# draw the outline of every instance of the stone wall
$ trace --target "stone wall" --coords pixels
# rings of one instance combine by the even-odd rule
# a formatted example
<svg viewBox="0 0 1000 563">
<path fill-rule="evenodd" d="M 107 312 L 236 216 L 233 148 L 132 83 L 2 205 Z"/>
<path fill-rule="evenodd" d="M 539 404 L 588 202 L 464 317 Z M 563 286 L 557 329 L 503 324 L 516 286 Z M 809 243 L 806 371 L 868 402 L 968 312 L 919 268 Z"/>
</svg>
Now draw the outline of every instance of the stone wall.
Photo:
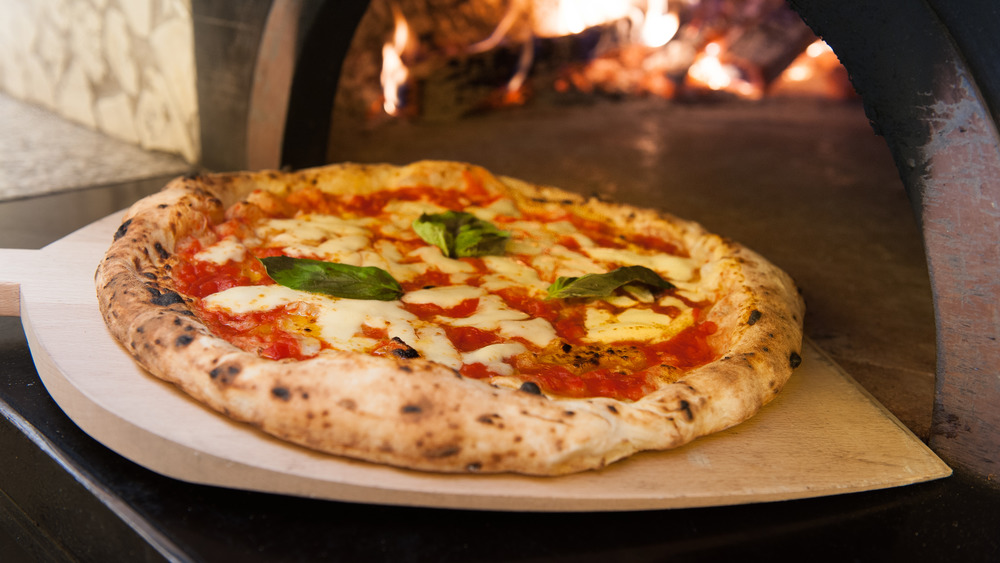
<svg viewBox="0 0 1000 563">
<path fill-rule="evenodd" d="M 196 88 L 191 0 L 4 0 L 0 5 L 0 92 L 45 108 L 73 121 L 144 148 L 176 154 L 193 163 L 200 159 L 199 122 Z"/>
</svg>

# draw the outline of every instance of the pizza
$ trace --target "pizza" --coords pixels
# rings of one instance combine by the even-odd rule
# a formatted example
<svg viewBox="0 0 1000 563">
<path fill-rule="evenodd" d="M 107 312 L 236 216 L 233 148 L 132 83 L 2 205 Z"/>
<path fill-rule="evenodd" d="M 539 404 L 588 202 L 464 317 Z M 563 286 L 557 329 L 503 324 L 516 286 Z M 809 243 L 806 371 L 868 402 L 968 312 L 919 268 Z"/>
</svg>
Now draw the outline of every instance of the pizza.
<svg viewBox="0 0 1000 563">
<path fill-rule="evenodd" d="M 100 308 L 111 334 L 142 367 L 219 413 L 294 444 L 340 456 L 425 471 L 554 475 L 599 468 L 640 451 L 671 449 L 745 421 L 776 396 L 801 361 L 803 301 L 789 276 L 752 250 L 671 215 L 492 174 L 481 167 L 456 162 L 424 161 L 405 166 L 339 164 L 291 172 L 208 173 L 178 178 L 129 209 L 95 275 Z"/>
</svg>

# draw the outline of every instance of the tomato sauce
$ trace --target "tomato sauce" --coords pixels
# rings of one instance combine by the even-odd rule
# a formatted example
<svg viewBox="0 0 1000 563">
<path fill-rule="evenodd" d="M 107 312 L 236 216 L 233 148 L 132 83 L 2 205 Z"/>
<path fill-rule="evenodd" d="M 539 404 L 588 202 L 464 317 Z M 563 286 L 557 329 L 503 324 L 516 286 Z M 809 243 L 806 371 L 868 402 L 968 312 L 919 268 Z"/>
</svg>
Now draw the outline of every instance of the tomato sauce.
<svg viewBox="0 0 1000 563">
<path fill-rule="evenodd" d="M 470 352 L 492 344 L 503 342 L 503 338 L 493 332 L 469 326 L 449 326 L 447 325 L 443 327 L 446 334 L 449 339 L 460 352 Z"/>
<path fill-rule="evenodd" d="M 558 301 L 547 301 L 531 296 L 525 288 L 517 287 L 506 287 L 495 292 L 502 297 L 507 304 L 511 307 L 527 314 L 533 318 L 542 318 L 551 322 L 556 321 L 559 315 L 558 309 L 561 308 Z"/>
<path fill-rule="evenodd" d="M 415 314 L 420 318 L 424 320 L 432 319 L 433 317 L 440 316 L 455 318 L 464 318 L 474 313 L 478 307 L 479 303 L 479 298 L 464 300 L 454 307 L 447 308 L 432 304 L 420 304 L 406 303 L 404 306 L 407 310 Z"/>
<path fill-rule="evenodd" d="M 536 372 L 527 373 L 527 379 L 533 381 L 541 387 L 559 395 L 578 398 L 600 396 L 625 400 L 637 400 L 653 389 L 642 373 L 630 374 L 622 372 L 615 372 L 606 368 L 575 374 L 563 366 L 546 366 Z"/>
<path fill-rule="evenodd" d="M 707 363 L 714 359 L 715 353 L 707 342 L 707 337 L 716 332 L 718 328 L 715 323 L 708 321 L 687 328 L 668 341 L 645 347 L 655 358 L 654 364 L 666 364 L 687 369 Z"/>
<path fill-rule="evenodd" d="M 280 328 L 279 321 L 292 316 L 284 306 L 268 311 L 236 314 L 204 309 L 199 311 L 199 316 L 212 332 L 239 347 L 245 350 L 255 351 L 260 356 L 274 360 L 290 358 L 300 360 L 306 359 L 308 356 L 303 355 L 299 338 L 291 332 Z"/>
<path fill-rule="evenodd" d="M 202 249 L 198 240 L 187 241 L 179 248 L 178 255 L 183 258 L 173 267 L 172 276 L 177 286 L 177 290 L 190 296 L 201 298 L 233 287 L 249 285 L 264 285 L 273 283 L 258 260 L 232 261 L 220 264 L 196 260 L 192 257 Z"/>
</svg>

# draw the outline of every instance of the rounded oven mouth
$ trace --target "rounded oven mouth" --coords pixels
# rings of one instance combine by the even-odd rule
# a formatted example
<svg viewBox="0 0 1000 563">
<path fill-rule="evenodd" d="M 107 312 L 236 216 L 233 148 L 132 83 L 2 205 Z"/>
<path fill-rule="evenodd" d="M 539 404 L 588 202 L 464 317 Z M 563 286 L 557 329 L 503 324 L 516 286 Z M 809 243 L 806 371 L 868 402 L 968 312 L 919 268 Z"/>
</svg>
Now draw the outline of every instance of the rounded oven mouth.
<svg viewBox="0 0 1000 563">
<path fill-rule="evenodd" d="M 211 37 L 210 18 L 194 19 L 205 166 L 218 169 L 313 166 L 336 160 L 363 159 L 402 161 L 417 156 L 473 160 L 495 170 L 576 189 L 601 192 L 694 215 L 726 223 L 715 230 L 762 245 L 766 253 L 793 264 L 805 277 L 828 275 L 816 263 L 797 259 L 768 225 L 740 214 L 765 199 L 778 212 L 780 227 L 805 234 L 820 211 L 844 229 L 878 229 L 857 224 L 849 209 L 851 197 L 874 197 L 884 209 L 872 221 L 898 225 L 905 241 L 882 244 L 905 255 L 921 254 L 917 271 L 897 270 L 883 278 L 884 316 L 882 337 L 931 341 L 912 352 L 936 381 L 883 390 L 877 373 L 865 384 L 887 405 L 897 396 L 918 395 L 918 415 L 890 407 L 950 464 L 986 476 L 1000 445 L 1000 379 L 990 376 L 1000 364 L 1000 246 L 995 243 L 1000 227 L 1000 147 L 995 110 L 1000 106 L 1000 70 L 992 62 L 1000 55 L 991 34 L 1000 29 L 1000 13 L 988 2 L 885 2 L 790 0 L 793 35 L 803 49 L 818 36 L 831 48 L 851 79 L 846 99 L 755 98 L 707 90 L 696 92 L 677 81 L 648 86 L 635 100 L 604 92 L 589 98 L 579 91 L 549 91 L 546 105 L 524 105 L 482 113 L 481 107 L 501 98 L 491 80 L 515 80 L 525 58 L 532 58 L 534 77 L 546 72 L 561 78 L 545 57 L 558 50 L 591 49 L 608 35 L 502 43 L 509 46 L 490 53 L 464 39 L 455 43 L 468 51 L 436 67 L 412 52 L 414 38 L 426 42 L 429 35 L 411 15 L 411 38 L 397 39 L 393 4 L 273 1 L 244 12 L 242 52 L 221 52 Z M 402 82 L 392 93 L 402 99 L 390 102 L 382 84 L 360 86 L 350 45 L 363 40 L 372 19 L 379 25 L 377 59 L 385 58 L 381 46 L 396 44 L 396 55 L 427 74 L 448 77 L 452 83 Z M 908 285 L 922 275 L 934 306 L 915 312 L 892 307 L 893 283 Z M 844 333 L 871 334 L 871 318 L 846 318 L 821 302 L 817 311 Z M 795 198 L 796 187 L 818 180 L 827 187 L 829 206 Z M 488 42 L 503 19 L 505 2 L 486 2 L 482 12 L 495 11 L 497 25 L 472 28 Z M 761 62 L 753 79 L 774 82 L 773 69 Z M 211 6 L 194 3 L 194 11 L 210 17 Z M 239 64 L 219 65 L 219 57 L 239 57 Z M 471 85 L 472 94 L 455 91 L 454 82 Z M 436 13 L 432 17 L 455 25 L 460 19 Z M 775 54 L 772 66 L 786 68 L 790 63 Z M 827 246 L 834 260 L 848 251 Z M 223 86 L 243 83 L 241 96 Z M 712 205 L 725 193 L 727 210 Z M 447 113 L 460 108 L 463 120 Z M 872 276 L 882 275 L 872 259 Z"/>
</svg>

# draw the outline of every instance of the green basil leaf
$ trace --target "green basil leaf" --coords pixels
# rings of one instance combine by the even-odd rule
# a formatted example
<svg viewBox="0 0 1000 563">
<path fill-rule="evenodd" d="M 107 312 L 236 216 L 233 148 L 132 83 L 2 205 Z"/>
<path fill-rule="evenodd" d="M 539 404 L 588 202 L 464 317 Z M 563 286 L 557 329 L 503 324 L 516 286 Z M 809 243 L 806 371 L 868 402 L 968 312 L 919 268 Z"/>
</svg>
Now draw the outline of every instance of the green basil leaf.
<svg viewBox="0 0 1000 563">
<path fill-rule="evenodd" d="M 281 285 L 293 289 L 351 299 L 390 301 L 398 299 L 403 293 L 401 286 L 388 272 L 376 267 L 361 267 L 309 259 L 302 259 L 285 256 L 274 256 L 260 259 L 272 280 Z"/>
<path fill-rule="evenodd" d="M 413 222 L 414 231 L 426 242 L 437 246 L 445 256 L 452 258 L 499 255 L 504 253 L 510 233 L 499 229 L 490 223 L 465 212 L 448 211 L 440 214 L 423 214 Z"/>
<path fill-rule="evenodd" d="M 657 273 L 650 269 L 642 266 L 629 266 L 618 268 L 610 272 L 602 274 L 589 274 L 579 277 L 560 277 L 547 288 L 547 299 L 568 298 L 609 297 L 614 290 L 631 283 L 642 283 L 658 289 L 669 289 L 675 287 L 671 283 L 661 278 Z"/>
</svg>

